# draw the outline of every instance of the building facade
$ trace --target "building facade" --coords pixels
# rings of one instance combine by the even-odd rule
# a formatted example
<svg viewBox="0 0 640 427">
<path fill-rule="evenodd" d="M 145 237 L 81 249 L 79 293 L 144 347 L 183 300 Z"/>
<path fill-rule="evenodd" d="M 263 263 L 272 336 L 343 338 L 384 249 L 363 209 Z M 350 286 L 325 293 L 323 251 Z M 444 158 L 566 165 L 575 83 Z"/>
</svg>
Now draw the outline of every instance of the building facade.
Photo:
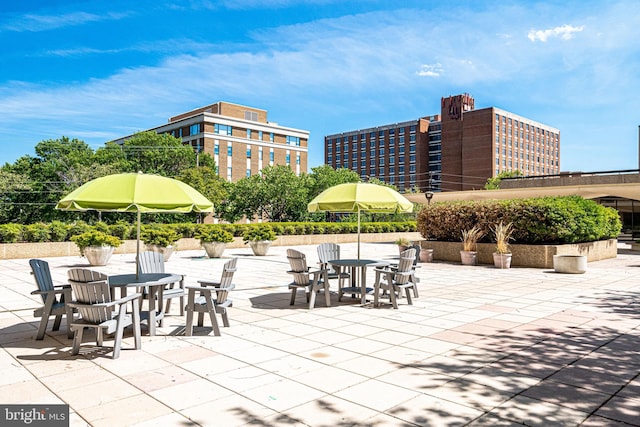
<svg viewBox="0 0 640 427">
<path fill-rule="evenodd" d="M 476 109 L 474 99 L 467 94 L 441 98 L 441 111 L 439 115 L 427 116 L 411 121 L 346 132 L 325 137 L 325 163 L 335 168 L 347 168 L 358 172 L 361 177 L 374 177 L 397 186 L 402 191 L 413 189 L 421 191 L 458 191 L 484 188 L 487 179 L 508 171 L 519 171 L 526 176 L 536 176 L 556 174 L 560 172 L 560 133 L 557 129 L 495 107 Z"/>
<path fill-rule="evenodd" d="M 255 108 L 224 102 L 218 102 L 170 118 L 167 124 L 150 129 L 160 134 L 167 133 L 182 139 L 183 143 L 192 146 L 196 153 L 207 153 L 215 159 L 219 175 L 226 180 L 233 182 L 245 177 L 259 173 L 261 169 L 269 165 L 287 165 L 298 175 L 307 172 L 309 131 L 280 126 L 267 120 L 267 111 Z M 114 141 L 119 144 L 131 137 L 131 135 Z"/>
</svg>

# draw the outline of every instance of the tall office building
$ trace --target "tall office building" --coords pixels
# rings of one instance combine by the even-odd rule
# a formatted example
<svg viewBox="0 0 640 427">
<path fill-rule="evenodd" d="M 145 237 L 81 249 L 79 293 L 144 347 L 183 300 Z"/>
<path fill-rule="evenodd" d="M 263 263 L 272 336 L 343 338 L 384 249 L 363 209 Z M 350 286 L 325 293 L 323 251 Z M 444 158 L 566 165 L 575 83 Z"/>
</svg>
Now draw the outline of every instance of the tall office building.
<svg viewBox="0 0 640 427">
<path fill-rule="evenodd" d="M 520 171 L 526 176 L 557 175 L 560 170 L 560 133 L 557 129 L 495 107 L 476 109 L 474 98 L 467 94 L 441 98 L 441 111 L 439 115 L 421 117 L 415 120 L 340 133 L 325 137 L 325 163 L 335 168 L 343 167 L 356 171 L 363 177 L 374 177 L 395 185 L 402 191 L 415 188 L 421 191 L 457 191 L 483 188 L 487 179 L 506 171 Z"/>
<path fill-rule="evenodd" d="M 308 131 L 281 126 L 267 120 L 267 111 L 225 102 L 219 102 L 169 118 L 168 124 L 149 129 L 160 134 L 167 133 L 182 139 L 182 143 L 191 145 L 196 152 L 210 154 L 214 159 L 221 177 L 234 182 L 244 177 L 256 174 L 264 167 L 270 165 L 288 165 L 298 175 L 307 171 L 308 159 Z M 113 142 L 122 143 L 133 135 L 128 135 Z"/>
</svg>

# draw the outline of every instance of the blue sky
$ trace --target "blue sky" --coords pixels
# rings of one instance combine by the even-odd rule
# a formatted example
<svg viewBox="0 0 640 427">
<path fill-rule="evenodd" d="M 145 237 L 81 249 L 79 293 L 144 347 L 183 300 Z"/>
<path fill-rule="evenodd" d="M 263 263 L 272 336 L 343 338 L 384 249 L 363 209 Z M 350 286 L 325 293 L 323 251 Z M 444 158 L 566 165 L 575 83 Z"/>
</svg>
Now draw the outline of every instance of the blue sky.
<svg viewBox="0 0 640 427">
<path fill-rule="evenodd" d="M 324 135 L 407 120 L 440 113 L 440 97 L 466 92 L 474 96 L 476 108 L 495 106 L 558 128 L 561 132 L 561 171 L 596 171 L 638 168 L 638 126 L 640 122 L 640 3 L 636 0 L 610 1 L 489 1 L 275 0 L 141 0 L 133 1 L 27 0 L 1 3 L 0 12 L 0 165 L 34 153 L 34 146 L 42 140 L 64 136 L 82 139 L 95 149 L 109 140 L 165 123 L 170 116 L 221 100 L 268 110 L 268 119 L 281 125 L 310 131 L 309 166 L 322 165 Z"/>
</svg>

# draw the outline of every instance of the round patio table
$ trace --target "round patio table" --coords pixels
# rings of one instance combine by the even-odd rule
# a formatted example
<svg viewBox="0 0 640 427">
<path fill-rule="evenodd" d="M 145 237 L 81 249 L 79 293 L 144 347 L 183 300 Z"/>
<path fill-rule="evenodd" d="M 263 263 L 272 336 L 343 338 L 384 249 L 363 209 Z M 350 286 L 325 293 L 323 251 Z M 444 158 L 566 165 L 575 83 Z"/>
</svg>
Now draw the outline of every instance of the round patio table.
<svg viewBox="0 0 640 427">
<path fill-rule="evenodd" d="M 139 288 L 144 287 L 148 287 L 147 297 L 148 301 L 148 312 L 141 313 L 141 319 L 146 319 L 148 322 L 149 335 L 153 337 L 156 333 L 156 323 L 164 318 L 163 305 L 163 293 L 164 287 L 168 284 L 177 282 L 183 279 L 181 275 L 169 273 L 147 273 L 138 275 L 134 274 L 124 274 L 108 276 L 108 282 L 111 288 L 120 288 L 122 296 L 126 296 L 127 288 L 132 287 Z M 156 311 L 156 300 L 159 301 L 158 311 Z"/>
<path fill-rule="evenodd" d="M 327 261 L 338 271 L 344 268 L 349 268 L 351 271 L 351 287 L 341 289 L 341 293 L 359 293 L 361 296 L 361 303 L 366 305 L 366 296 L 369 291 L 374 289 L 366 287 L 366 268 L 370 266 L 375 267 L 387 266 L 391 263 L 383 260 L 361 259 L 340 259 Z M 358 272 L 359 274 L 359 288 L 356 278 Z"/>
</svg>

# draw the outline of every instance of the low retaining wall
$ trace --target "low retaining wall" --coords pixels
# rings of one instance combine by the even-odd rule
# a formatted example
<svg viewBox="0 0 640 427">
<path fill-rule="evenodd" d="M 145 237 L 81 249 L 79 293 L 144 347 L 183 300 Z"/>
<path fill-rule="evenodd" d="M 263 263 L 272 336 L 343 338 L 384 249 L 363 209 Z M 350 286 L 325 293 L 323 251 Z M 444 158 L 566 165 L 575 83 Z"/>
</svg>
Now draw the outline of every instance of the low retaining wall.
<svg viewBox="0 0 640 427">
<path fill-rule="evenodd" d="M 602 241 L 575 244 L 555 245 L 526 245 L 514 244 L 510 245 L 512 253 L 512 266 L 543 268 L 553 268 L 553 255 L 585 255 L 588 262 L 617 257 L 617 239 L 611 239 Z M 460 251 L 462 247 L 462 242 L 446 242 L 421 240 L 421 249 L 433 249 L 433 259 L 451 262 L 460 262 Z M 481 243 L 477 245 L 478 263 L 483 264 L 493 264 L 493 252 L 495 252 L 495 243 Z"/>
<path fill-rule="evenodd" d="M 553 255 L 586 255 L 588 262 L 617 257 L 617 239 L 610 240 L 576 244 L 558 245 L 511 245 L 513 266 L 544 268 L 553 268 Z M 22 243 L 0 244 L 0 259 L 23 259 L 43 257 L 81 256 L 77 246 L 71 242 L 48 242 L 46 243 Z M 401 233 L 361 233 L 361 242 L 392 243 L 401 237 L 414 241 L 419 241 L 423 249 L 434 249 L 433 260 L 437 261 L 460 262 L 461 242 L 444 242 L 424 240 L 419 232 L 405 232 Z M 288 235 L 280 236 L 274 241 L 273 246 L 315 245 L 326 242 L 341 243 L 352 243 L 357 241 L 357 234 L 324 234 L 322 235 Z M 483 264 L 493 264 L 493 254 L 496 244 L 482 243 L 478 245 L 478 263 Z M 192 238 L 178 240 L 177 250 L 195 250 L 202 249 L 199 240 Z M 136 240 L 127 240 L 114 251 L 114 254 L 136 253 Z M 228 248 L 247 247 L 241 237 L 236 237 L 233 242 L 227 244 Z M 143 243 L 140 250 L 145 250 Z"/>
</svg>

